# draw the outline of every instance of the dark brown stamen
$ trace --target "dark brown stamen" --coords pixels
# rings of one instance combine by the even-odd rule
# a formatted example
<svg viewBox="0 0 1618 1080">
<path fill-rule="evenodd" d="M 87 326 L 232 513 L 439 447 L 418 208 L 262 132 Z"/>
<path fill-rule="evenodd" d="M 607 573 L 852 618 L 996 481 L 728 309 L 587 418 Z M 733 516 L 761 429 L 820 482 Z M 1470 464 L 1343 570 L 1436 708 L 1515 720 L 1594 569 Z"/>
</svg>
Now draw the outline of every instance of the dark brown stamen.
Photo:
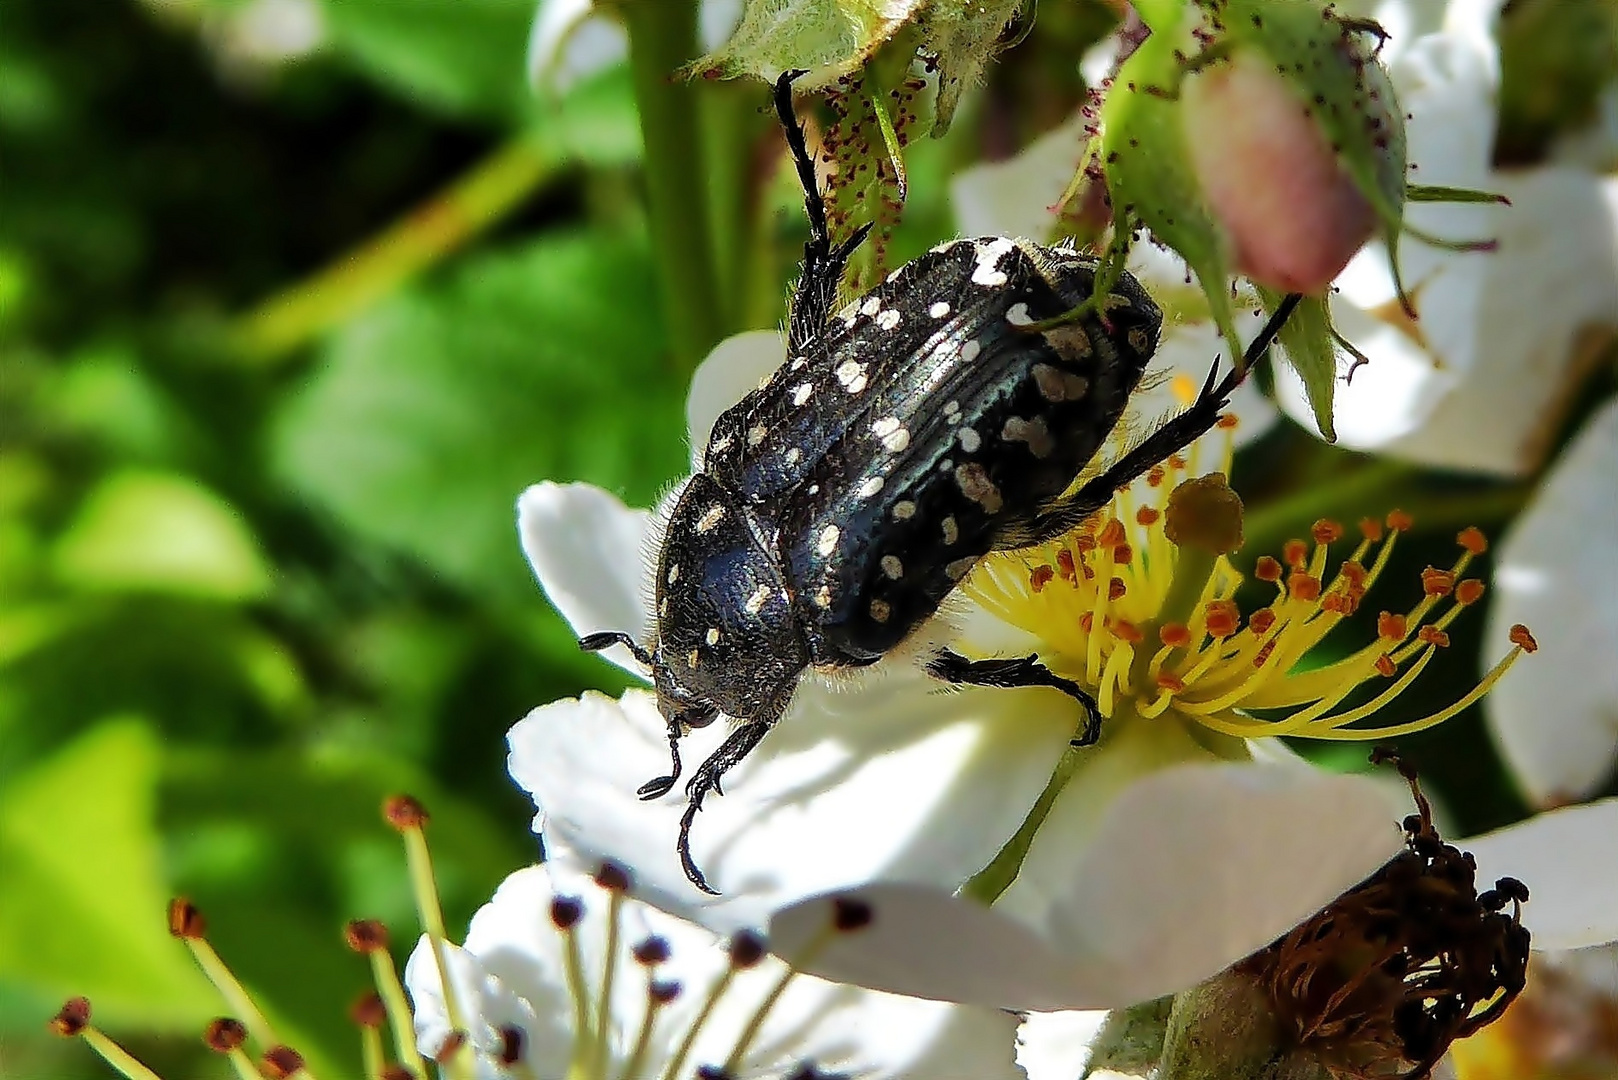
<svg viewBox="0 0 1618 1080">
<path fill-rule="evenodd" d="M 186 897 L 178 897 L 171 900 L 168 910 L 168 927 L 172 936 L 183 939 L 200 939 L 205 936 L 207 927 L 206 920 L 198 908 Z"/>
<path fill-rule="evenodd" d="M 731 938 L 729 945 L 729 953 L 732 966 L 738 969 L 750 968 L 760 962 L 767 953 L 766 942 L 762 937 L 752 931 L 740 931 Z"/>
<path fill-rule="evenodd" d="M 394 828 L 400 831 L 423 828 L 429 820 L 429 815 L 423 804 L 412 796 L 400 794 L 388 797 L 383 803 L 383 817 Z"/>
<path fill-rule="evenodd" d="M 228 1053 L 240 1047 L 245 1043 L 248 1033 L 244 1024 L 234 1018 L 222 1017 L 214 1020 L 205 1029 L 203 1041 L 212 1050 L 219 1053 Z"/>
<path fill-rule="evenodd" d="M 49 1027 L 55 1034 L 65 1037 L 77 1036 L 88 1026 L 91 1014 L 91 1005 L 86 997 L 74 997 L 65 1002 L 60 1010 L 49 1023 Z"/>
<path fill-rule="evenodd" d="M 848 932 L 861 929 L 870 924 L 874 916 L 873 909 L 869 903 L 855 898 L 839 897 L 834 900 L 833 926 L 840 932 Z"/>
<path fill-rule="evenodd" d="M 345 940 L 352 950 L 364 954 L 387 949 L 389 945 L 389 936 L 385 924 L 376 919 L 359 919 L 348 922 L 344 930 Z"/>
<path fill-rule="evenodd" d="M 386 1020 L 386 1008 L 379 994 L 373 991 L 368 991 L 360 996 L 350 1008 L 350 1017 L 359 1026 L 373 1029 L 382 1027 Z"/>
<path fill-rule="evenodd" d="M 619 864 L 611 861 L 603 863 L 596 873 L 594 879 L 597 885 L 610 892 L 625 892 L 630 888 L 631 880 L 628 870 Z"/>
<path fill-rule="evenodd" d="M 553 923 L 559 930 L 566 930 L 577 924 L 582 917 L 584 912 L 582 903 L 578 898 L 570 897 L 554 897 L 550 906 L 550 916 Z"/>
<path fill-rule="evenodd" d="M 522 1060 L 525 1038 L 524 1032 L 513 1024 L 499 1028 L 501 1043 L 496 1058 L 502 1066 L 511 1066 Z"/>
<path fill-rule="evenodd" d="M 305 1062 L 298 1052 L 287 1046 L 281 1045 L 268 1049 L 262 1059 L 264 1071 L 271 1080 L 287 1080 L 303 1070 Z"/>
</svg>

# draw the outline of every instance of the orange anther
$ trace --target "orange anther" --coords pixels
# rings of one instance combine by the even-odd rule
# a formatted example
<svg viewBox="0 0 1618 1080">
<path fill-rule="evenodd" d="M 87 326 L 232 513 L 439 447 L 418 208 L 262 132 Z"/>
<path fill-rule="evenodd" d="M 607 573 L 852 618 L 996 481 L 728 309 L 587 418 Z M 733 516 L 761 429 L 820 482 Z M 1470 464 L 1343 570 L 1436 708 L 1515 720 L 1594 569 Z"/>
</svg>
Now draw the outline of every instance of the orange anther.
<svg viewBox="0 0 1618 1080">
<path fill-rule="evenodd" d="M 1307 543 L 1300 539 L 1293 539 L 1287 541 L 1283 546 L 1283 560 L 1287 565 L 1297 568 L 1301 568 L 1307 564 L 1308 548 Z"/>
<path fill-rule="evenodd" d="M 1131 545 L 1127 543 L 1118 543 L 1113 548 L 1113 556 L 1115 564 L 1124 565 L 1132 561 L 1133 554 L 1133 550 Z"/>
<path fill-rule="evenodd" d="M 1332 592 L 1324 596 L 1320 602 L 1321 610 L 1335 614 L 1344 614 L 1345 599 L 1342 593 Z"/>
<path fill-rule="evenodd" d="M 1387 515 L 1386 522 L 1388 528 L 1400 532 L 1407 532 L 1413 527 L 1414 521 L 1410 514 L 1401 510 L 1394 510 Z"/>
<path fill-rule="evenodd" d="M 1385 611 L 1378 616 L 1377 629 L 1380 638 L 1392 641 L 1403 641 L 1407 633 L 1407 622 L 1405 616 Z"/>
<path fill-rule="evenodd" d="M 1377 658 L 1374 665 L 1377 671 L 1385 677 L 1390 678 L 1394 677 L 1397 673 L 1397 667 L 1395 663 L 1388 654 L 1384 653 Z"/>
<path fill-rule="evenodd" d="M 1488 540 L 1484 533 L 1473 525 L 1461 531 L 1457 536 L 1457 542 L 1473 555 L 1480 555 L 1488 550 Z"/>
<path fill-rule="evenodd" d="M 1280 581 L 1283 570 L 1281 563 L 1270 555 L 1259 556 L 1255 564 L 1254 573 L 1258 580 L 1272 583 Z"/>
<path fill-rule="evenodd" d="M 1159 638 L 1164 645 L 1173 648 L 1185 648 L 1191 644 L 1191 635 L 1188 627 L 1182 623 L 1166 623 L 1159 630 Z"/>
<path fill-rule="evenodd" d="M 1375 542 L 1381 540 L 1383 535 L 1383 525 L 1375 519 L 1367 517 L 1360 520 L 1359 529 L 1363 538 L 1368 541 Z"/>
<path fill-rule="evenodd" d="M 1038 594 L 1055 576 L 1055 568 L 1048 564 L 1040 564 L 1032 569 L 1030 573 L 1030 584 L 1033 591 Z"/>
<path fill-rule="evenodd" d="M 1114 577 L 1110 579 L 1108 587 L 1108 597 L 1109 601 L 1114 601 L 1119 599 L 1125 595 L 1127 591 L 1125 583 L 1120 577 Z"/>
<path fill-rule="evenodd" d="M 1428 566 L 1421 574 L 1421 580 L 1424 592 L 1427 596 L 1447 596 L 1453 591 L 1455 583 L 1453 574 L 1448 571 Z"/>
<path fill-rule="evenodd" d="M 1144 638 L 1142 632 L 1131 622 L 1121 619 L 1110 620 L 1108 625 L 1113 634 L 1121 640 L 1132 644 L 1141 642 Z"/>
<path fill-rule="evenodd" d="M 1271 656 L 1277 643 L 1275 638 L 1264 643 L 1254 658 L 1253 665 L 1256 668 L 1262 667 Z"/>
<path fill-rule="evenodd" d="M 1256 636 L 1262 636 L 1267 633 L 1274 624 L 1277 617 L 1274 611 L 1266 608 L 1255 612 L 1249 620 L 1248 626 Z"/>
<path fill-rule="evenodd" d="M 1444 631 L 1432 626 L 1423 626 L 1418 631 L 1417 636 L 1419 640 L 1427 644 L 1440 648 L 1448 647 L 1450 643 L 1449 635 Z"/>
<path fill-rule="evenodd" d="M 1213 600 L 1208 603 L 1206 609 L 1206 628 L 1209 635 L 1215 638 L 1223 638 L 1234 634 L 1239 627 L 1240 611 L 1231 600 Z"/>
<path fill-rule="evenodd" d="M 1509 630 L 1509 640 L 1516 645 L 1523 649 L 1524 653 L 1535 653 L 1539 647 L 1536 640 L 1526 626 L 1522 624 L 1514 624 Z"/>
<path fill-rule="evenodd" d="M 1184 692 L 1185 685 L 1182 679 L 1170 672 L 1161 672 L 1156 679 L 1156 683 L 1159 688 L 1175 693 Z"/>
<path fill-rule="evenodd" d="M 1184 457 L 1176 453 L 1171 455 L 1166 459 L 1166 463 L 1171 470 L 1183 470 L 1187 468 L 1187 462 Z"/>
<path fill-rule="evenodd" d="M 1228 430 L 1233 429 L 1239 425 L 1239 419 L 1235 414 L 1229 413 L 1221 415 L 1216 422 L 1216 426 L 1221 429 Z"/>
<path fill-rule="evenodd" d="M 1356 612 L 1363 596 L 1363 591 L 1352 587 L 1348 589 L 1333 593 L 1331 599 L 1335 600 L 1329 610 L 1344 616 L 1352 615 Z"/>
<path fill-rule="evenodd" d="M 1166 471 L 1162 465 L 1154 465 L 1147 473 L 1146 478 L 1148 485 L 1152 487 L 1157 487 L 1161 485 L 1166 477 Z"/>
<path fill-rule="evenodd" d="M 1083 578 L 1086 580 L 1092 580 L 1096 577 L 1096 573 L 1093 567 L 1086 563 L 1081 566 Z"/>
<path fill-rule="evenodd" d="M 1455 600 L 1462 605 L 1469 605 L 1474 603 L 1484 595 L 1485 587 L 1482 582 L 1476 579 L 1466 579 L 1457 584 L 1455 591 Z"/>
<path fill-rule="evenodd" d="M 1292 599 L 1307 602 L 1312 602 L 1318 599 L 1321 593 L 1321 583 L 1319 579 L 1305 573 L 1294 573 L 1288 579 L 1288 591 Z"/>
<path fill-rule="evenodd" d="M 1077 583 L 1077 575 L 1075 567 L 1075 560 L 1072 552 L 1065 547 L 1057 553 L 1056 562 L 1056 571 L 1063 579 L 1073 583 Z"/>
<path fill-rule="evenodd" d="M 1311 528 L 1311 534 L 1317 543 L 1327 545 L 1341 539 L 1344 534 L 1344 528 L 1340 523 L 1329 519 L 1320 519 L 1315 522 Z"/>
<path fill-rule="evenodd" d="M 1339 569 L 1340 575 L 1354 586 L 1362 586 L 1368 575 L 1367 569 L 1360 563 L 1350 560 L 1343 563 Z"/>
<path fill-rule="evenodd" d="M 1126 535 L 1123 524 L 1117 518 L 1109 518 L 1101 530 L 1097 538 L 1097 542 L 1099 547 L 1113 548 L 1125 541 Z"/>
<path fill-rule="evenodd" d="M 1161 515 L 1157 509 L 1150 507 L 1141 507 L 1136 511 L 1135 519 L 1140 526 L 1149 527 L 1155 523 L 1160 519 Z"/>
<path fill-rule="evenodd" d="M 1078 624 L 1081 630 L 1088 635 L 1093 629 L 1094 621 L 1092 612 L 1085 612 L 1078 618 Z"/>
<path fill-rule="evenodd" d="M 1075 539 L 1073 543 L 1073 548 L 1081 555 L 1094 551 L 1097 547 L 1097 542 L 1092 532 L 1086 532 Z"/>
</svg>

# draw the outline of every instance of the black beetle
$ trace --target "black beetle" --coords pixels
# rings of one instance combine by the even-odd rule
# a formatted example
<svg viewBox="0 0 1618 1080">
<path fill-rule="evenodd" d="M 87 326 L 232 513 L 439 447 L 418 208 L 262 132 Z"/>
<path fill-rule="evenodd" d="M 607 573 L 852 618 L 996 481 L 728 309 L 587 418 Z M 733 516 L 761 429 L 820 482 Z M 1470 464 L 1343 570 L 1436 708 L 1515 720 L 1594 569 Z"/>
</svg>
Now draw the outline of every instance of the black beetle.
<svg viewBox="0 0 1618 1080">
<path fill-rule="evenodd" d="M 579 642 L 588 651 L 623 643 L 651 671 L 668 730 L 672 770 L 639 789 L 645 799 L 664 795 L 680 776 L 679 738 L 725 714 L 738 724 L 690 779 L 677 850 L 690 881 L 712 893 L 689 850 L 690 829 L 704 799 L 782 716 L 804 672 L 868 667 L 911 637 L 985 554 L 1034 546 L 1069 531 L 1110 502 L 1116 490 L 1212 428 L 1249 364 L 1261 354 L 1293 305 L 1283 305 L 1237 369 L 1216 384 L 1217 365 L 1194 403 L 1075 490 L 1074 482 L 1114 429 L 1157 344 L 1162 315 L 1144 289 L 1126 272 L 1099 304 L 1090 304 L 1099 261 L 1071 250 L 997 237 L 954 241 L 911 262 L 833 315 L 841 273 L 870 226 L 833 246 L 804 135 L 792 111 L 790 71 L 777 81 L 773 98 L 803 187 L 811 232 L 791 306 L 787 360 L 772 376 L 717 419 L 695 475 L 674 497 L 656 561 L 656 636 L 644 645 L 623 632 L 592 633 Z M 925 661 L 928 672 L 949 683 L 1004 687 L 1050 686 L 1077 698 L 1086 713 L 1076 744 L 1095 742 L 1101 720 L 1091 695 L 1031 657 L 977 660 L 935 648 Z"/>
</svg>

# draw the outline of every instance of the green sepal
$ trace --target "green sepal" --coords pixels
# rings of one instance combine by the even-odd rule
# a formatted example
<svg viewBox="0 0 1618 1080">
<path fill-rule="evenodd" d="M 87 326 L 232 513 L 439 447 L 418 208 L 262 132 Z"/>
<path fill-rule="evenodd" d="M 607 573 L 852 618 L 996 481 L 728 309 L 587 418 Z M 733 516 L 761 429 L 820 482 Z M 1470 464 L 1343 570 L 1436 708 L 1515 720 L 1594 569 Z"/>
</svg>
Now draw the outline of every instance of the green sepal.
<svg viewBox="0 0 1618 1080">
<path fill-rule="evenodd" d="M 1302 380 L 1316 424 L 1325 440 L 1335 442 L 1336 438 L 1333 421 L 1333 409 L 1336 380 L 1336 349 L 1339 339 L 1331 323 L 1328 300 L 1324 297 L 1304 296 L 1279 333 L 1277 340 L 1284 350 L 1287 360 Z M 1266 313 L 1274 312 L 1284 295 L 1274 290 L 1258 288 Z"/>
<path fill-rule="evenodd" d="M 1149 1076 L 1161 1058 L 1174 998 L 1165 997 L 1109 1012 L 1091 1047 L 1091 1053 L 1079 1080 L 1088 1080 L 1100 1071 L 1140 1077 Z"/>
<path fill-rule="evenodd" d="M 783 70 L 804 69 L 811 73 L 804 85 L 824 84 L 857 71 L 925 7 L 923 0 L 884 3 L 877 0 L 747 0 L 739 25 L 721 48 L 693 62 L 681 71 L 681 77 L 734 77 L 750 75 L 772 82 Z"/>
<path fill-rule="evenodd" d="M 939 70 L 932 134 L 936 137 L 945 133 L 950 125 L 963 91 L 980 80 L 983 69 L 994 53 L 1003 30 L 1031 0 L 935 0 L 926 9 L 920 20 L 925 50 L 937 55 Z"/>
<path fill-rule="evenodd" d="M 1423 185 L 1409 184 L 1406 188 L 1406 198 L 1408 202 L 1484 203 L 1509 205 L 1510 201 L 1506 196 L 1496 193 L 1473 189 L 1438 185 Z"/>
<path fill-rule="evenodd" d="M 1230 261 L 1222 231 L 1205 207 L 1188 151 L 1180 104 L 1176 99 L 1184 72 L 1178 56 L 1192 40 L 1188 34 L 1153 33 L 1120 68 L 1101 108 L 1100 159 L 1114 207 L 1124 225 L 1114 231 L 1114 245 L 1127 244 L 1129 228 L 1135 223 L 1146 225 L 1156 239 L 1175 251 L 1195 274 L 1208 303 L 1209 313 L 1237 358 L 1242 352 L 1229 291 Z"/>
</svg>

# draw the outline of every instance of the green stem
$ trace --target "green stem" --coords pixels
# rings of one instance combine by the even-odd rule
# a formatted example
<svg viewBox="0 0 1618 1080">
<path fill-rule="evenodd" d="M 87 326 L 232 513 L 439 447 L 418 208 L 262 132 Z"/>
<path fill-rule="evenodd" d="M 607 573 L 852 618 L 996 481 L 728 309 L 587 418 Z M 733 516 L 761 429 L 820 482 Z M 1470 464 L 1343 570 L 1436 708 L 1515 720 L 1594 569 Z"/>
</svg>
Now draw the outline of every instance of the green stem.
<svg viewBox="0 0 1618 1080">
<path fill-rule="evenodd" d="M 1077 748 L 1069 746 L 1064 752 L 1046 785 L 1020 827 L 985 868 L 972 877 L 961 890 L 961 895 L 985 906 L 993 904 L 1015 879 L 1038 830 L 1044 822 L 1057 798 L 1076 770 L 1084 753 L 1094 748 Z"/>
<path fill-rule="evenodd" d="M 233 331 L 243 358 L 266 367 L 288 358 L 300 346 L 349 319 L 505 217 L 557 171 L 558 157 L 529 134 L 505 144 L 459 179 L 376 236 L 337 258 L 327 268 L 271 297 L 239 317 Z"/>
<path fill-rule="evenodd" d="M 676 78 L 676 71 L 697 55 L 696 5 L 692 0 L 622 0 L 620 6 L 630 41 L 631 66 L 645 152 L 645 172 L 652 232 L 673 350 L 680 368 L 690 371 L 719 339 L 723 323 L 709 220 L 706 159 L 697 88 Z"/>
</svg>

